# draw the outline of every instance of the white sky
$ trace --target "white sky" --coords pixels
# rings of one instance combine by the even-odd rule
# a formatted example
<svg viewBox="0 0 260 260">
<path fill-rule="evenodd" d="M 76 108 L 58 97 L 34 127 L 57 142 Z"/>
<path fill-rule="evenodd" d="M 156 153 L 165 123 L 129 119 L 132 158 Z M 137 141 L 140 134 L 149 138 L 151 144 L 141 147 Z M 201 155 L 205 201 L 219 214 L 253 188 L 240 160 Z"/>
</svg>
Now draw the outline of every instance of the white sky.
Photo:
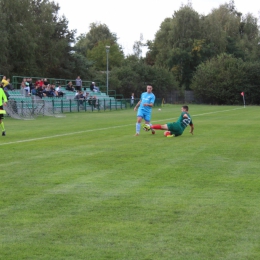
<svg viewBox="0 0 260 260">
<path fill-rule="evenodd" d="M 165 18 L 170 17 L 174 14 L 174 11 L 178 11 L 183 3 L 185 6 L 189 1 L 175 0 L 133 0 L 129 1 L 111 0 L 72 0 L 53 0 L 54 2 L 59 3 L 60 7 L 59 15 L 65 15 L 65 16 L 69 22 L 69 29 L 77 29 L 77 37 L 82 33 L 87 33 L 89 30 L 89 24 L 99 22 L 107 25 L 111 32 L 116 34 L 118 38 L 118 42 L 123 48 L 125 55 L 132 54 L 133 52 L 133 44 L 140 39 L 140 34 L 143 34 L 144 41 L 149 40 L 154 40 L 155 34 L 159 29 L 161 24 Z M 191 0 L 194 10 L 201 14 L 207 15 L 213 8 L 217 8 L 222 4 L 231 2 L 229 0 Z M 259 21 L 260 13 L 260 7 L 257 0 L 235 0 L 235 6 L 237 10 L 243 14 L 252 13 Z"/>
</svg>

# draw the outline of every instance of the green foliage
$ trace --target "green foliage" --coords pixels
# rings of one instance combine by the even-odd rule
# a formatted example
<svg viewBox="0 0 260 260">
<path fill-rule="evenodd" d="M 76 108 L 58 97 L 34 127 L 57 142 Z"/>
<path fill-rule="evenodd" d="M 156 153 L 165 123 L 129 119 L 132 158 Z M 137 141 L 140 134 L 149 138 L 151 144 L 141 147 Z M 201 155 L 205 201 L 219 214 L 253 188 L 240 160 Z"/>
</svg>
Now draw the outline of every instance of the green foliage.
<svg viewBox="0 0 260 260">
<path fill-rule="evenodd" d="M 110 76 L 110 85 L 112 89 L 116 89 L 118 93 L 122 94 L 127 97 L 131 95 L 132 92 L 134 92 L 136 96 L 140 96 L 140 94 L 146 90 L 146 86 L 148 83 L 153 85 L 154 89 L 154 93 L 159 97 L 162 97 L 165 93 L 175 89 L 177 89 L 177 84 L 172 73 L 167 69 L 157 66 L 150 66 L 145 63 L 142 59 L 139 59 L 134 55 L 127 57 L 121 67 L 117 67 L 112 70 Z"/>
<path fill-rule="evenodd" d="M 185 85 L 188 90 L 192 76 L 192 73 L 197 65 L 199 64 L 198 56 L 192 54 L 194 43 L 195 40 L 200 38 L 200 22 L 198 13 L 194 11 L 192 7 L 188 4 L 187 6 L 183 6 L 179 10 L 175 12 L 173 17 L 165 19 L 156 35 L 154 43 L 148 45 L 151 51 L 151 56 L 155 60 L 155 64 L 166 67 L 171 70 L 174 74 L 179 83 L 179 86 Z"/>
<path fill-rule="evenodd" d="M 173 13 L 173 17 L 165 19 L 160 26 L 160 30 L 156 33 L 155 40 L 148 42 L 149 51 L 147 54 L 147 62 L 152 65 L 157 64 L 169 68 L 174 74 L 178 82 L 179 86 L 189 90 L 193 75 L 196 70 L 198 65 L 223 53 L 231 54 L 237 58 L 241 58 L 245 61 L 258 61 L 260 56 L 258 44 L 259 40 L 259 30 L 257 24 L 257 19 L 250 14 L 243 16 L 240 12 L 236 11 L 234 0 L 228 4 L 220 5 L 220 7 L 212 10 L 212 12 L 206 16 L 200 16 L 192 7 L 189 3 Z"/>
<path fill-rule="evenodd" d="M 117 42 L 117 35 L 111 32 L 106 24 L 96 23 L 91 23 L 89 27 L 90 28 L 89 32 L 85 34 L 81 34 L 78 39 L 76 46 L 77 49 L 84 54 L 86 54 L 87 50 L 91 50 L 101 41 L 108 41 L 114 44 Z"/>
<path fill-rule="evenodd" d="M 93 48 L 93 49 L 87 51 L 87 58 L 92 61 L 97 71 L 106 71 L 107 67 L 107 59 L 106 46 L 110 46 L 108 56 L 108 60 L 109 70 L 114 67 L 117 67 L 121 65 L 124 59 L 124 55 L 118 44 L 116 44 L 108 40 L 104 40 L 106 41 L 99 41 Z"/>
<path fill-rule="evenodd" d="M 246 100 L 248 104 L 255 104 L 260 105 L 260 62 L 246 62 L 245 67 L 245 83 L 243 87 L 243 90 L 245 94 Z"/>
<path fill-rule="evenodd" d="M 141 34 L 140 37 L 139 41 L 135 41 L 134 45 L 133 46 L 134 55 L 139 58 L 143 57 L 142 56 L 142 47 L 147 46 L 147 44 L 143 43 L 143 34 Z"/>
<path fill-rule="evenodd" d="M 97 71 L 105 71 L 107 66 L 106 46 L 110 46 L 109 57 L 109 70 L 115 66 L 120 66 L 124 58 L 124 55 L 121 47 L 117 43 L 117 38 L 116 34 L 110 32 L 109 28 L 105 24 L 95 23 L 90 24 L 90 29 L 88 33 L 80 35 L 77 42 L 75 46 L 75 51 L 81 54 L 86 57 L 90 61 L 93 63 L 94 67 Z"/>
<path fill-rule="evenodd" d="M 241 102 L 240 92 L 244 92 L 246 97 L 247 104 L 260 104 L 260 62 L 244 62 L 240 59 L 238 59 L 231 55 L 223 54 L 211 59 L 211 60 L 198 66 L 197 71 L 195 72 L 191 86 L 198 101 L 215 104 L 237 104 Z"/>
<path fill-rule="evenodd" d="M 59 5 L 53 2 L 40 0 L 36 1 L 32 0 L 23 1 L 5 0 L 0 0 L 0 9 L 3 14 L 3 22 L 0 33 L 6 37 L 2 43 L 3 50 L 9 50 L 4 52 L 4 61 L 7 63 L 1 64 L 4 74 L 28 75 L 32 76 L 47 75 L 50 77 L 55 76 L 64 76 L 67 72 L 66 64 L 68 65 L 72 59 L 71 54 L 72 49 L 71 45 L 74 41 L 74 35 L 75 31 L 68 31 L 68 22 L 65 17 L 58 17 Z"/>
<path fill-rule="evenodd" d="M 222 54 L 214 58 L 209 61 L 198 66 L 196 73 L 194 75 L 191 87 L 194 91 L 197 99 L 207 103 L 218 104 L 238 104 L 241 98 L 240 94 L 243 90 L 243 87 L 245 83 L 245 63 L 240 59 L 234 58 L 232 55 Z"/>
</svg>

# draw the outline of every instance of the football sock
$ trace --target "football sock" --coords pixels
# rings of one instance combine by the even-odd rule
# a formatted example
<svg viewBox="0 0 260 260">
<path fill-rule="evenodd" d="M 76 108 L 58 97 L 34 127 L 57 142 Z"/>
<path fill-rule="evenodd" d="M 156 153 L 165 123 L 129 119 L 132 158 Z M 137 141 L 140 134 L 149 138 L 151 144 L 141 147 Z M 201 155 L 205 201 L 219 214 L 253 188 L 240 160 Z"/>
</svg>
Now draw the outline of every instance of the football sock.
<svg viewBox="0 0 260 260">
<path fill-rule="evenodd" d="M 152 125 L 151 128 L 154 129 L 162 129 L 161 125 Z"/>
<path fill-rule="evenodd" d="M 140 123 L 136 123 L 136 133 L 140 133 L 141 125 Z"/>
<path fill-rule="evenodd" d="M 153 125 L 151 124 L 149 124 L 150 126 L 151 131 L 154 132 L 155 132 L 153 129 Z"/>
<path fill-rule="evenodd" d="M 3 122 L 0 123 L 2 130 L 3 131 L 5 131 L 4 124 Z"/>
</svg>

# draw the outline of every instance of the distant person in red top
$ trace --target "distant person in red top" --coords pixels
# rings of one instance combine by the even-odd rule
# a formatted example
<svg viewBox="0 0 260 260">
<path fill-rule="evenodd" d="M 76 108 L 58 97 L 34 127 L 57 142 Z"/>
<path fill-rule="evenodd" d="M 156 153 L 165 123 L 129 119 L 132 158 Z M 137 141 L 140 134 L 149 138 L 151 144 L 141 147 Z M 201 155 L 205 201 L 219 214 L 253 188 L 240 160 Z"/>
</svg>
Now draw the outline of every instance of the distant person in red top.
<svg viewBox="0 0 260 260">
<path fill-rule="evenodd" d="M 44 85 L 43 79 L 38 79 L 40 80 L 36 81 L 35 86 L 38 85 L 41 87 Z"/>
</svg>

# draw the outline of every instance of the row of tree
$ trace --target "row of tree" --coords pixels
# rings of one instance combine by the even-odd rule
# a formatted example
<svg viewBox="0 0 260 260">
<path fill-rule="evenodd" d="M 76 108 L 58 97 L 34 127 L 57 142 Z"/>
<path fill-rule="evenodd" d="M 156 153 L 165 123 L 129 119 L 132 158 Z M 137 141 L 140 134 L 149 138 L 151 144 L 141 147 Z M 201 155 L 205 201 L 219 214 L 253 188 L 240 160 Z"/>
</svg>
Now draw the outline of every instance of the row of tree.
<svg viewBox="0 0 260 260">
<path fill-rule="evenodd" d="M 147 83 L 153 84 L 156 95 L 162 98 L 174 90 L 194 90 L 197 101 L 209 103 L 224 104 L 234 104 L 239 102 L 239 93 L 243 91 L 247 94 L 247 100 L 253 104 L 260 104 L 259 70 L 260 62 L 259 28 L 255 17 L 251 14 L 244 15 L 236 10 L 234 1 L 221 5 L 206 16 L 198 14 L 192 7 L 191 3 L 184 5 L 170 17 L 163 21 L 153 40 L 143 42 L 141 37 L 133 46 L 134 54 L 125 57 L 122 48 L 117 42 L 117 35 L 111 32 L 106 24 L 94 23 L 90 24 L 88 33 L 75 38 L 76 30 L 69 30 L 66 16 L 59 17 L 59 5 L 48 0 L 0 0 L 0 31 L 1 35 L 0 62 L 0 74 L 8 75 L 41 76 L 59 78 L 73 78 L 77 75 L 86 80 L 95 80 L 106 86 L 106 46 L 110 45 L 109 60 L 109 88 L 127 97 L 134 91 L 138 97 L 143 92 Z M 148 46 L 148 51 L 145 57 L 141 56 L 143 46 Z"/>
</svg>

